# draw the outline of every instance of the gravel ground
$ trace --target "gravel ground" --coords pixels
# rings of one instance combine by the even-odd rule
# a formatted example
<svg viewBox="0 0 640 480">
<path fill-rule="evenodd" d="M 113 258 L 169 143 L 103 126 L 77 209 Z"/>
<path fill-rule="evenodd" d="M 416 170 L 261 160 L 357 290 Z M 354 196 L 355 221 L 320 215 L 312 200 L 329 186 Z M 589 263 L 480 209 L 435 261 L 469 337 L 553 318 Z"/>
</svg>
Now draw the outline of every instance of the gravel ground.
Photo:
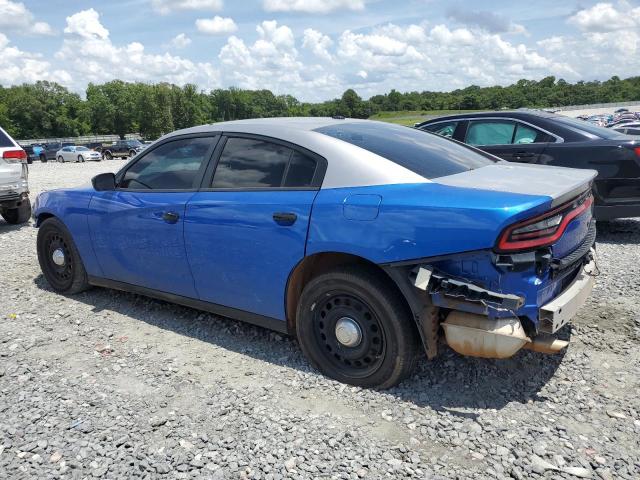
<svg viewBox="0 0 640 480">
<path fill-rule="evenodd" d="M 447 349 L 435 362 L 422 361 L 415 375 L 397 388 L 382 392 L 351 387 L 326 379 L 309 367 L 295 341 L 253 326 L 126 293 L 97 288 L 69 298 L 53 293 L 40 274 L 35 251 L 36 230 L 30 225 L 16 227 L 0 222 L 0 479 L 9 478 L 289 478 L 603 478 L 640 479 L 639 341 L 640 337 L 640 220 L 615 221 L 599 232 L 598 254 L 601 272 L 595 292 L 575 322 L 567 353 L 553 357 L 525 351 L 506 361 L 466 359 Z M 31 168 L 32 193 L 87 182 L 95 173 L 120 168 L 122 160 L 92 164 L 34 164 Z"/>
</svg>

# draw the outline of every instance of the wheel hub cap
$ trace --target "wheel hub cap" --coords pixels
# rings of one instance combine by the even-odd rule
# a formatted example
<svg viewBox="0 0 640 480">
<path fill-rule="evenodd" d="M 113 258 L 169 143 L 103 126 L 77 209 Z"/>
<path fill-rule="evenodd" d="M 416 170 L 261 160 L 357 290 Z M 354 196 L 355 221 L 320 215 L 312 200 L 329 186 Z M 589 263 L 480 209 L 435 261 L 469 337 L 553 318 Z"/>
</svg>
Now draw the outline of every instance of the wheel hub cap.
<svg viewBox="0 0 640 480">
<path fill-rule="evenodd" d="M 355 347 L 359 345 L 362 340 L 362 332 L 357 322 L 351 318 L 347 317 L 342 317 L 336 322 L 335 333 L 337 339 L 341 345 L 348 347 Z"/>
<path fill-rule="evenodd" d="M 52 255 L 52 259 L 55 264 L 59 266 L 64 266 L 65 264 L 65 256 L 63 250 L 59 248 L 58 248 L 53 251 Z"/>
</svg>

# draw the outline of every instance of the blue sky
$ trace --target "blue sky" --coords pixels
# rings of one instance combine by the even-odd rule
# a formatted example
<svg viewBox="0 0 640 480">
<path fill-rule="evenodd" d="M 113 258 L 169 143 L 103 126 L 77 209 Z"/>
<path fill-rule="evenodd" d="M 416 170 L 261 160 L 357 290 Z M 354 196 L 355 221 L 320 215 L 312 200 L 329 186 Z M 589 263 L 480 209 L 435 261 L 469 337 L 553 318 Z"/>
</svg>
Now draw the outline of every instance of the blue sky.
<svg viewBox="0 0 640 480">
<path fill-rule="evenodd" d="M 335 0 L 126 0 L 116 1 L 0 0 L 0 82 L 3 86 L 42 79 L 54 80 L 82 94 L 88 82 L 103 82 L 117 77 L 126 81 L 193 83 L 206 90 L 219 87 L 268 88 L 277 93 L 290 93 L 302 100 L 315 101 L 338 97 L 346 88 L 355 88 L 364 98 L 395 88 L 399 90 L 449 90 L 474 84 L 481 86 L 512 83 L 520 78 L 538 79 L 551 74 L 571 81 L 640 75 L 640 1 L 531 1 Z"/>
</svg>

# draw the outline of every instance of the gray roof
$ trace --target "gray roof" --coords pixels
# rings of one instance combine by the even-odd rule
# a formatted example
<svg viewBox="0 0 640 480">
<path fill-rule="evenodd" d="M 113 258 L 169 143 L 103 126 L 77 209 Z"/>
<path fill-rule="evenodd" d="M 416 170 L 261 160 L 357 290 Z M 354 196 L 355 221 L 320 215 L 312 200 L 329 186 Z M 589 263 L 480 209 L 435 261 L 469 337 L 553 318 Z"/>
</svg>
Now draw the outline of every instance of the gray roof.
<svg viewBox="0 0 640 480">
<path fill-rule="evenodd" d="M 322 188 L 335 188 L 406 183 L 425 183 L 429 180 L 385 158 L 352 144 L 316 131 L 315 129 L 336 124 L 370 122 L 370 120 L 346 119 L 338 119 L 323 117 L 284 117 L 240 120 L 203 125 L 173 132 L 162 138 L 168 138 L 178 135 L 213 132 L 240 133 L 249 133 L 283 140 L 307 149 L 320 155 L 326 159 L 328 164 Z"/>
</svg>

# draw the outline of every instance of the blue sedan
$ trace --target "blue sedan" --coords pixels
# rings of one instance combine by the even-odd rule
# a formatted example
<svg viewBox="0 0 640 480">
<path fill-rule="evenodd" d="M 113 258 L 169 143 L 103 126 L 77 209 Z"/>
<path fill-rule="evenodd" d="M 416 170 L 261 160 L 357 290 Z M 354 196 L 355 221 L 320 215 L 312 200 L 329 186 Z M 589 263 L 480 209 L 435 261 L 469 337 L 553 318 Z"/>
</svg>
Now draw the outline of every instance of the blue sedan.
<svg viewBox="0 0 640 480">
<path fill-rule="evenodd" d="M 96 176 L 89 187 L 42 192 L 33 210 L 38 231 L 37 252 L 43 274 L 53 289 L 67 295 L 95 286 L 122 289 L 239 319 L 296 336 L 304 353 L 316 368 L 339 381 L 367 387 L 389 388 L 409 376 L 421 351 L 432 359 L 445 342 L 460 354 L 505 359 L 523 348 L 552 353 L 567 346 L 553 335 L 572 319 L 593 288 L 595 225 L 592 214 L 591 185 L 594 171 L 507 163 L 481 151 L 432 134 L 384 123 L 338 118 L 284 118 L 225 122 L 177 131 L 158 140 L 119 171 Z"/>
</svg>

